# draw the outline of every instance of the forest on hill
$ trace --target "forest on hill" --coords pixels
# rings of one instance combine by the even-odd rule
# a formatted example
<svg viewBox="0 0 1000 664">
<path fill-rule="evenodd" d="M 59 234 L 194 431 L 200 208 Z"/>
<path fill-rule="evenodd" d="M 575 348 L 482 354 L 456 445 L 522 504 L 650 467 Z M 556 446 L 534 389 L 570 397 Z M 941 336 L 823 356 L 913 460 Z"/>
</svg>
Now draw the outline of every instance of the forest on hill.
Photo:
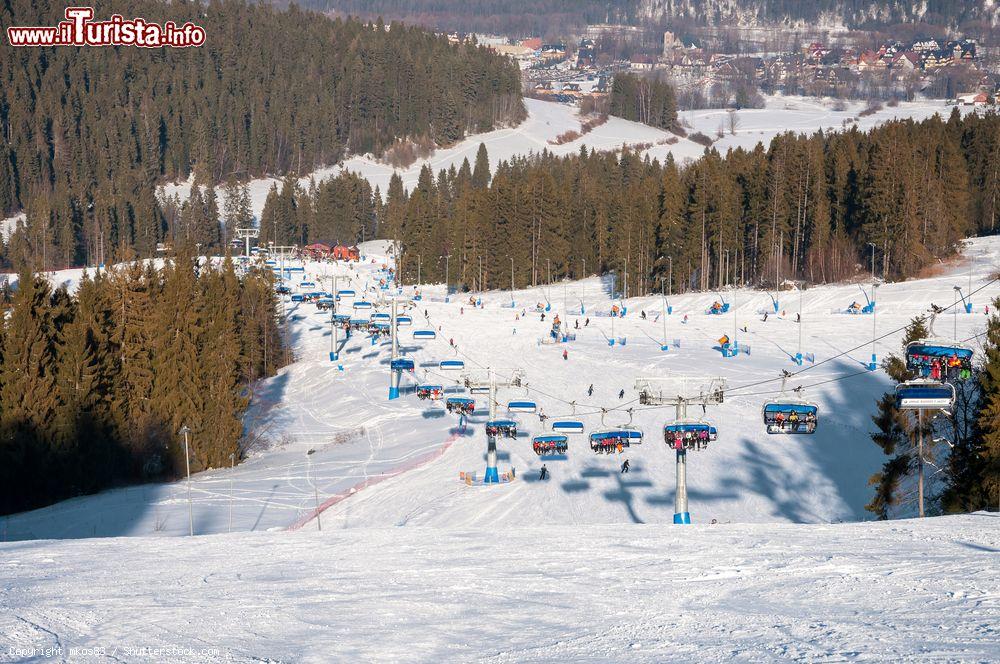
<svg viewBox="0 0 1000 664">
<path fill-rule="evenodd" d="M 937 116 L 922 122 L 894 121 L 872 130 L 778 136 L 766 147 L 721 153 L 709 148 L 701 158 L 686 165 L 645 159 L 633 152 L 601 153 L 586 150 L 561 158 L 546 152 L 502 162 L 491 174 L 485 144 L 474 162 L 434 174 L 426 165 L 411 192 L 394 176 L 384 197 L 359 176 L 347 173 L 303 190 L 290 180 L 272 191 L 263 211 L 262 235 L 284 243 L 353 242 L 377 236 L 401 241 L 403 280 L 415 281 L 419 262 L 423 281 L 444 281 L 446 265 L 440 257 L 450 255 L 450 283 L 457 288 L 507 288 L 513 257 L 515 287 L 609 271 L 628 272 L 630 294 L 659 291 L 662 278 L 672 278 L 672 291 L 717 288 L 729 283 L 774 287 L 775 277 L 819 283 L 845 279 L 868 267 L 873 243 L 877 272 L 885 279 L 909 278 L 936 261 L 952 255 L 962 236 L 997 231 L 1000 200 L 1000 176 L 994 166 L 1000 157 L 1000 114 L 960 116 L 956 111 L 946 120 Z"/>
<path fill-rule="evenodd" d="M 860 2 L 855 0 L 611 0 L 605 2 L 564 0 L 390 0 L 304 0 L 301 5 L 323 11 L 372 19 L 379 16 L 436 29 L 549 38 L 581 34 L 587 25 L 607 22 L 672 29 L 700 26 L 724 28 L 761 26 L 816 27 L 822 22 L 860 29 L 881 29 L 903 23 L 920 23 L 945 29 L 1000 24 L 1000 7 L 993 3 L 964 0 L 929 0 L 922 2 L 907 0 L 880 0 Z M 287 5 L 289 0 L 271 0 L 272 4 Z"/>
<path fill-rule="evenodd" d="M 115 12 L 152 21 L 197 22 L 207 34 L 203 47 L 148 49 L 129 47 L 6 48 L 0 67 L 0 218 L 24 209 L 29 223 L 14 257 L 39 269 L 109 262 L 126 247 L 148 257 L 166 237 L 166 221 L 154 193 L 157 182 L 186 178 L 193 170 L 203 181 L 215 183 L 264 175 L 307 172 L 351 154 L 380 153 L 399 139 L 430 140 L 441 145 L 524 118 L 516 64 L 474 44 L 455 44 L 418 28 L 328 18 L 292 7 L 287 12 L 238 0 L 214 0 L 208 3 L 112 0 L 97 7 L 96 19 L 107 19 Z M 65 2 L 13 0 L 0 6 L 0 21 L 5 25 L 55 25 L 62 17 Z"/>
<path fill-rule="evenodd" d="M 238 277 L 230 260 L 210 267 L 187 255 L 156 268 L 152 262 L 133 261 L 85 276 L 74 294 L 63 288 L 54 290 L 43 277 L 22 273 L 17 288 L 3 291 L 3 306 L 8 312 L 0 332 L 0 514 L 24 510 L 121 483 L 178 477 L 185 471 L 184 450 L 178 431 L 184 426 L 191 428 L 191 471 L 222 467 L 242 458 L 243 416 L 256 380 L 273 375 L 288 359 L 279 329 L 271 273 L 253 271 Z"/>
</svg>

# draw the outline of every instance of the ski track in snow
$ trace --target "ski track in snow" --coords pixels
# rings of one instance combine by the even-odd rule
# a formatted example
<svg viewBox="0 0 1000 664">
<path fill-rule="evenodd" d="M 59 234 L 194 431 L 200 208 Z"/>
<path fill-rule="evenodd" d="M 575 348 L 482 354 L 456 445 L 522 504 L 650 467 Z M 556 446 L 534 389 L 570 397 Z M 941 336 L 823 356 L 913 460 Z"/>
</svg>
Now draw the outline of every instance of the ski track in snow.
<svg viewBox="0 0 1000 664">
<path fill-rule="evenodd" d="M 140 538 L 11 543 L 2 545 L 0 600 L 0 661 L 21 661 L 9 654 L 31 648 L 117 648 L 116 661 L 141 661 L 124 653 L 134 647 L 188 649 L 153 661 L 302 661 L 652 662 L 911 661 L 974 662 L 1000 658 L 1000 594 L 996 577 L 1000 539 L 995 514 L 981 514 L 927 520 L 838 525 L 744 524 L 674 528 L 651 525 L 560 526 L 492 529 L 379 528 L 316 532 L 245 534 L 152 540 Z M 109 661 L 112 657 L 63 656 L 62 661 Z"/>
</svg>

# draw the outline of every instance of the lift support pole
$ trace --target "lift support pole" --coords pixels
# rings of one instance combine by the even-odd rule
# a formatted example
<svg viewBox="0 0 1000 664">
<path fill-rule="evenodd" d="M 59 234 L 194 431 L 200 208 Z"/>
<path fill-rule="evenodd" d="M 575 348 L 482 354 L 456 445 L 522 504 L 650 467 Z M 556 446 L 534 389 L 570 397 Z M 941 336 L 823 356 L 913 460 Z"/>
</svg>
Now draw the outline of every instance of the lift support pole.
<svg viewBox="0 0 1000 664">
<path fill-rule="evenodd" d="M 500 481 L 497 465 L 497 457 L 496 436 L 487 433 L 487 465 L 484 480 L 484 484 L 499 483 Z M 496 384 L 494 372 L 490 367 L 489 374 L 490 391 L 489 396 L 490 401 L 489 408 L 489 420 L 494 421 L 496 417 Z"/>
</svg>

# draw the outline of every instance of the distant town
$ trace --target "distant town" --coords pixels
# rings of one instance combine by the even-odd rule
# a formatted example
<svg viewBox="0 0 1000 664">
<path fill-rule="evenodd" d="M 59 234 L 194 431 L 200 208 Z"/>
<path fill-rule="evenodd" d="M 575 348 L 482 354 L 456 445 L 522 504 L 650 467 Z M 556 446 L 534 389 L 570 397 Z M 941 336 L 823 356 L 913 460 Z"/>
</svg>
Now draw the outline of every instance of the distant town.
<svg viewBox="0 0 1000 664">
<path fill-rule="evenodd" d="M 546 42 L 537 37 L 514 40 L 498 36 L 476 35 L 475 40 L 518 61 L 522 70 L 524 94 L 566 103 L 605 96 L 615 75 L 625 71 L 656 77 L 676 86 L 680 108 L 727 107 L 750 107 L 762 105 L 761 94 L 792 94 L 885 102 L 912 100 L 918 96 L 949 100 L 955 104 L 978 106 L 995 105 L 1000 83 L 996 68 L 988 65 L 975 39 L 962 38 L 946 40 L 924 37 L 904 41 L 891 39 L 867 46 L 839 37 L 774 48 L 776 40 L 687 39 L 667 30 L 654 50 L 647 30 L 627 25 L 602 24 L 588 26 L 585 35 L 572 43 Z M 457 42 L 472 37 L 453 33 L 448 37 Z M 759 46 L 760 52 L 746 52 Z"/>
</svg>

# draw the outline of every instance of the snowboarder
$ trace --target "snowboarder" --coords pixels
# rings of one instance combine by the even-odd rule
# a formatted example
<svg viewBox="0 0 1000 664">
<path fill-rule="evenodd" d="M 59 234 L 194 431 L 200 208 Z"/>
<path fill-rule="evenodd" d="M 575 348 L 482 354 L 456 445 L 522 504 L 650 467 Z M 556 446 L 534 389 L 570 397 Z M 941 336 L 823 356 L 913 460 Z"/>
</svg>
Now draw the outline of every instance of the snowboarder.
<svg viewBox="0 0 1000 664">
<path fill-rule="evenodd" d="M 768 312 L 764 312 L 763 318 L 763 322 L 766 322 L 768 317 Z"/>
<path fill-rule="evenodd" d="M 546 466 L 543 464 L 540 471 L 539 480 L 542 481 L 546 480 L 549 474 Z"/>
<path fill-rule="evenodd" d="M 576 319 L 575 322 L 574 328 L 578 330 L 580 328 L 578 319 Z"/>
<path fill-rule="evenodd" d="M 646 318 L 647 318 L 644 310 L 643 309 L 640 313 L 640 316 L 642 320 L 646 320 Z"/>
<path fill-rule="evenodd" d="M 589 318 L 588 316 L 585 320 L 585 327 L 589 326 Z"/>
<path fill-rule="evenodd" d="M 541 313 L 540 320 L 543 321 L 545 320 L 545 312 Z"/>
<path fill-rule="evenodd" d="M 796 322 L 799 323 L 800 323 L 801 320 L 800 313 L 797 313 L 796 316 Z"/>
<path fill-rule="evenodd" d="M 630 468 L 630 464 L 628 459 L 625 459 L 621 467 L 621 473 L 624 474 L 629 472 Z"/>
<path fill-rule="evenodd" d="M 624 389 L 621 389 L 619 393 L 619 398 L 620 400 L 624 398 L 625 393 Z"/>
<path fill-rule="evenodd" d="M 590 385 L 587 392 L 588 393 L 588 397 L 591 397 L 593 393 L 593 388 L 594 390 L 593 384 L 590 384 Z"/>
<path fill-rule="evenodd" d="M 568 351 L 564 349 L 562 356 L 564 360 L 568 360 Z"/>
</svg>

